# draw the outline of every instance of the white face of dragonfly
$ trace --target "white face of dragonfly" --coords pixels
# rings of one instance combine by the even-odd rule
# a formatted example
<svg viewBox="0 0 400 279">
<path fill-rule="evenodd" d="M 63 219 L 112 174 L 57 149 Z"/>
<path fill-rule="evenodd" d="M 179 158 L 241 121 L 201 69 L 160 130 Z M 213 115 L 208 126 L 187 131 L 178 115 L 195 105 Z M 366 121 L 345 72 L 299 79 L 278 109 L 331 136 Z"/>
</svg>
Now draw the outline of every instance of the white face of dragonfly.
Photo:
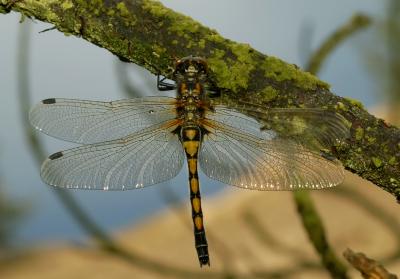
<svg viewBox="0 0 400 279">
<path fill-rule="evenodd" d="M 177 82 L 193 82 L 198 81 L 202 82 L 206 81 L 207 77 L 207 65 L 206 61 L 202 58 L 189 56 L 181 59 L 176 62 L 175 70 L 174 75 Z"/>
</svg>

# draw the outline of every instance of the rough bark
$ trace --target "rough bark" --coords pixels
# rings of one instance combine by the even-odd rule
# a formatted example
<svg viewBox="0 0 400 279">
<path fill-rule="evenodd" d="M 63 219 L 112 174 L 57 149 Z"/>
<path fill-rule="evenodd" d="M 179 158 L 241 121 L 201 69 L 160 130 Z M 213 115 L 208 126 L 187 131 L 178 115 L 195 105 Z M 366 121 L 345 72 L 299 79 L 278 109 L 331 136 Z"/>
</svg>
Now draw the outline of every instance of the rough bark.
<svg viewBox="0 0 400 279">
<path fill-rule="evenodd" d="M 67 35 L 78 36 L 110 51 L 124 61 L 135 63 L 144 67 L 153 73 L 159 73 L 167 76 L 171 74 L 175 59 L 190 55 L 206 57 L 210 66 L 211 77 L 216 86 L 224 90 L 227 98 L 234 100 L 241 97 L 261 103 L 267 107 L 320 107 L 333 109 L 342 115 L 351 123 L 351 137 L 346 143 L 336 147 L 335 154 L 347 169 L 372 182 L 376 185 L 395 196 L 400 203 L 400 130 L 368 113 L 358 101 L 337 96 L 330 92 L 329 85 L 294 65 L 286 63 L 274 57 L 265 55 L 245 44 L 236 43 L 220 36 L 216 31 L 206 27 L 188 17 L 175 12 L 165 7 L 156 1 L 144 0 L 97 0 L 91 1 L 75 0 L 0 0 L 0 14 L 12 11 L 53 24 L 59 30 Z"/>
</svg>

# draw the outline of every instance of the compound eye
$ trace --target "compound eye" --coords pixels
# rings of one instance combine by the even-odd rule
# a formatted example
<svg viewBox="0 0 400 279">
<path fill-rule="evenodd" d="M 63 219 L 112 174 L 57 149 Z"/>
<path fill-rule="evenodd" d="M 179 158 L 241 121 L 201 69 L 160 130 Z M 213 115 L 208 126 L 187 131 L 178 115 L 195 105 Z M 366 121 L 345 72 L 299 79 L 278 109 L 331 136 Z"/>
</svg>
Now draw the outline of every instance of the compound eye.
<svg viewBox="0 0 400 279">
<path fill-rule="evenodd" d="M 178 62 L 175 67 L 175 72 L 180 74 L 184 74 L 185 72 L 185 66 L 183 62 L 179 61 Z"/>
<path fill-rule="evenodd" d="M 208 72 L 207 71 L 207 65 L 202 61 L 201 60 L 198 64 L 198 66 L 199 72 L 204 73 Z"/>
</svg>

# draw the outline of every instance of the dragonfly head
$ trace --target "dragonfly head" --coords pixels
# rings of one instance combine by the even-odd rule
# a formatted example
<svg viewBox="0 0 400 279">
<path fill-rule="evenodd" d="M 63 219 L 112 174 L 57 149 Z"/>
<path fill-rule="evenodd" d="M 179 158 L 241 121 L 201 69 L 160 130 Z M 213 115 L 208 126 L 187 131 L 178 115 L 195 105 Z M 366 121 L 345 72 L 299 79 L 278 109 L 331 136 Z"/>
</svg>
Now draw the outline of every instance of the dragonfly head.
<svg viewBox="0 0 400 279">
<path fill-rule="evenodd" d="M 207 74 L 207 63 L 205 59 L 199 57 L 189 56 L 181 59 L 180 59 L 176 62 L 174 75 L 179 79 L 196 79 L 205 77 Z"/>
</svg>

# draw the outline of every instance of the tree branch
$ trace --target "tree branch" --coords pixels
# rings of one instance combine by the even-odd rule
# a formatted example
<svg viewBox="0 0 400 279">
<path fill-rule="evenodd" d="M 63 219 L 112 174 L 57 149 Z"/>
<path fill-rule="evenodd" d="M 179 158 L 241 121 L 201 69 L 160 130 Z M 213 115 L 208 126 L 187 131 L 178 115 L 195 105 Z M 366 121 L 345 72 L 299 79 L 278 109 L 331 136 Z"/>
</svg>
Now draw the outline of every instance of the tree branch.
<svg viewBox="0 0 400 279">
<path fill-rule="evenodd" d="M 265 55 L 244 44 L 240 44 L 221 37 L 218 33 L 185 16 L 166 8 L 156 1 L 146 0 L 111 0 L 99 1 L 63 0 L 0 0 L 0 13 L 6 13 L 12 10 L 55 25 L 57 29 L 66 34 L 78 36 L 110 51 L 125 61 L 133 62 L 144 67 L 153 73 L 159 73 L 170 76 L 175 58 L 193 55 L 206 57 L 210 66 L 211 78 L 215 85 L 226 92 L 226 97 L 232 100 L 242 97 L 262 103 L 267 107 L 287 107 L 291 106 L 322 107 L 336 110 L 352 123 L 351 136 L 346 143 L 336 147 L 335 154 L 347 169 L 370 181 L 395 196 L 400 201 L 400 130 L 369 114 L 359 102 L 332 94 L 329 90 L 329 85 L 310 74 L 302 71 L 296 65 L 288 64 L 274 57 Z"/>
</svg>

